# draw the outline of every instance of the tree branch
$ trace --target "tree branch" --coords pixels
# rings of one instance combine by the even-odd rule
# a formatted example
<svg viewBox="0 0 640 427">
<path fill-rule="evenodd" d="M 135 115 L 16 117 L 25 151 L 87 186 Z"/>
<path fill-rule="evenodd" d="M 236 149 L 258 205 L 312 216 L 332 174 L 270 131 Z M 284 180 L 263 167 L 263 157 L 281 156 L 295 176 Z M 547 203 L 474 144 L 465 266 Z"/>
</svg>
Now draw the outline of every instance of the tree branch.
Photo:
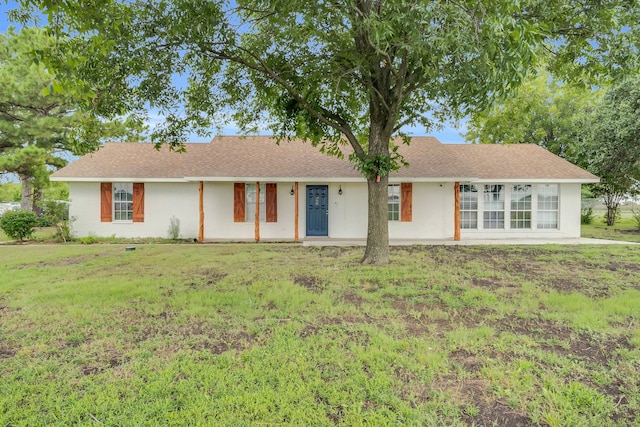
<svg viewBox="0 0 640 427">
<path fill-rule="evenodd" d="M 206 48 L 206 52 L 214 59 L 232 62 L 241 65 L 258 72 L 266 76 L 279 85 L 303 108 L 313 117 L 323 123 L 339 131 L 345 136 L 356 153 L 360 157 L 364 157 L 365 153 L 354 134 L 348 123 L 339 115 L 323 107 L 319 107 L 319 111 L 303 98 L 300 93 L 274 70 L 269 67 L 254 53 L 240 47 L 238 49 L 252 58 L 255 62 L 250 61 L 238 55 L 226 52 L 223 50 L 218 51 L 211 48 Z"/>
</svg>

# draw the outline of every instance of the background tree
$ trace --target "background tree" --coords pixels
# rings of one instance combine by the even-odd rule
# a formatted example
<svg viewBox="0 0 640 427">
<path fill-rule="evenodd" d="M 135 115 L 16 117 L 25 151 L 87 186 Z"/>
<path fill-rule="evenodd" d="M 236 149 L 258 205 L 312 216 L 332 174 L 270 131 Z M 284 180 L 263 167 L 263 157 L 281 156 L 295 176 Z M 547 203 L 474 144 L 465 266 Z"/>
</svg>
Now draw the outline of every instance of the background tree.
<svg viewBox="0 0 640 427">
<path fill-rule="evenodd" d="M 471 117 L 466 138 L 469 142 L 490 143 L 531 143 L 539 145 L 585 168 L 600 177 L 601 182 L 590 187 L 591 194 L 602 199 L 607 209 L 606 220 L 608 225 L 614 225 L 621 201 L 628 196 L 638 194 L 640 175 L 640 88 L 638 79 L 628 78 L 609 88 L 605 87 L 595 89 L 561 83 L 544 71 L 539 76 L 524 83 L 522 87 L 510 97 L 484 111 L 474 113 Z"/>
<path fill-rule="evenodd" d="M 80 102 L 86 101 L 69 93 L 60 93 L 53 74 L 41 63 L 33 63 L 35 54 L 53 45 L 54 41 L 44 30 L 35 28 L 23 28 L 18 34 L 12 29 L 0 36 L 0 80 L 3 86 L 0 96 L 0 173 L 15 173 L 22 183 L 22 210 L 38 210 L 42 188 L 47 184 L 50 171 L 65 165 L 70 154 L 80 154 L 97 149 L 100 142 L 106 138 L 118 139 L 128 135 L 132 131 L 140 129 L 135 122 L 118 120 L 104 121 L 89 112 L 80 109 Z"/>
<path fill-rule="evenodd" d="M 32 145 L 6 150 L 0 157 L 0 171 L 5 171 L 17 174 L 20 179 L 22 185 L 21 204 L 21 209 L 26 210 L 39 211 L 41 191 L 47 184 L 49 173 L 48 166 L 54 166 L 61 167 L 65 165 L 66 161 L 52 155 L 42 148 Z"/>
<path fill-rule="evenodd" d="M 580 161 L 592 172 L 600 177 L 600 183 L 593 186 L 594 193 L 602 198 L 607 209 L 606 220 L 609 226 L 614 225 L 621 201 L 628 195 L 637 195 L 640 190 L 640 78 L 634 77 L 618 83 L 609 89 L 603 99 L 583 123 L 585 142 L 580 153 Z"/>
<path fill-rule="evenodd" d="M 94 111 L 107 116 L 126 111 L 141 114 L 150 105 L 161 110 L 166 122 L 155 130 L 155 141 L 179 144 L 187 129 L 205 133 L 225 120 L 233 120 L 245 131 L 269 128 L 280 140 L 295 136 L 313 144 L 331 155 L 347 154 L 368 182 L 368 234 L 363 263 L 388 263 L 387 185 L 389 173 L 403 165 L 392 140 L 405 125 L 420 125 L 429 130 L 442 119 L 462 116 L 517 87 L 545 50 L 554 50 L 552 69 L 580 77 L 613 69 L 620 60 L 629 60 L 636 35 L 639 6 L 634 2 L 615 0 L 585 3 L 557 0 L 515 2 L 506 0 L 463 0 L 458 2 L 401 0 L 237 0 L 233 2 L 201 0 L 145 1 L 106 0 L 90 3 L 78 0 L 21 0 L 23 5 L 44 10 L 54 33 L 82 35 L 57 45 L 50 53 L 63 53 L 51 62 L 63 79 L 85 82 L 74 90 L 92 96 Z M 74 56 L 70 53 L 90 51 L 88 55 Z"/>
<path fill-rule="evenodd" d="M 533 76 L 507 98 L 485 110 L 475 112 L 471 115 L 465 137 L 469 142 L 506 144 L 521 143 L 536 144 L 563 158 L 576 162 L 578 152 L 584 140 L 583 126 L 586 116 L 602 96 L 603 90 L 596 90 L 584 85 L 571 85 L 554 78 L 546 70 L 542 70 Z"/>
</svg>

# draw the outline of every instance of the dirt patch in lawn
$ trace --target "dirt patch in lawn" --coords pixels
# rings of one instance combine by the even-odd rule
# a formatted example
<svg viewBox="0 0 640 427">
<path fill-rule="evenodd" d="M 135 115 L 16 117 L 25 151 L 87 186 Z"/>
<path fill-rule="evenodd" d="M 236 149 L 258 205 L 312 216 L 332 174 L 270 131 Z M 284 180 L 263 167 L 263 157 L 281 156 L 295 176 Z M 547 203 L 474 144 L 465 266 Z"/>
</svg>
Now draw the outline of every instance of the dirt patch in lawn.
<svg viewBox="0 0 640 427">
<path fill-rule="evenodd" d="M 526 335 L 536 340 L 543 349 L 565 356 L 582 358 L 588 362 L 600 365 L 605 364 L 612 360 L 619 360 L 617 352 L 622 349 L 630 350 L 634 348 L 625 337 L 611 337 L 575 331 L 568 327 L 546 320 L 535 318 L 519 318 L 515 316 L 507 316 L 497 321 L 492 322 L 492 326 L 498 331 L 511 333 L 517 335 Z"/>
<path fill-rule="evenodd" d="M 193 279 L 187 282 L 186 285 L 190 290 L 205 289 L 216 285 L 220 281 L 225 278 L 228 274 L 224 272 L 220 272 L 212 269 L 205 269 L 200 271 L 196 277 L 195 280 Z M 173 292 L 172 290 L 168 291 L 172 294 Z"/>
<path fill-rule="evenodd" d="M 354 305 L 356 307 L 361 307 L 367 300 L 353 291 L 348 291 L 344 293 L 343 298 L 345 302 L 345 303 Z"/>
<path fill-rule="evenodd" d="M 470 425 L 484 426 L 492 425 L 516 427 L 533 425 L 531 420 L 522 413 L 500 400 L 496 400 L 487 389 L 486 384 L 480 380 L 467 380 L 462 382 L 459 392 L 462 398 L 470 404 L 468 409 L 464 413 L 463 420 Z"/>
<path fill-rule="evenodd" d="M 294 275 L 292 278 L 293 283 L 299 286 L 301 286 L 312 292 L 319 293 L 325 289 L 325 285 L 322 279 L 314 276 Z"/>
<path fill-rule="evenodd" d="M 487 426 L 500 426 L 521 427 L 533 425 L 532 421 L 523 413 L 517 409 L 510 407 L 507 403 L 495 398 L 489 390 L 486 381 L 479 379 L 460 379 L 451 375 L 447 375 L 435 381 L 431 386 L 431 390 L 448 395 L 459 407 L 463 408 L 462 418 L 466 425 Z"/>
<path fill-rule="evenodd" d="M 262 332 L 259 336 L 252 334 L 241 328 L 237 329 L 214 324 L 198 319 L 179 319 L 173 312 L 163 312 L 156 314 L 147 314 L 134 309 L 130 309 L 120 314 L 118 324 L 124 333 L 131 334 L 130 344 L 138 347 L 148 344 L 157 349 L 155 354 L 169 357 L 183 350 L 194 350 L 198 351 L 207 350 L 215 354 L 219 354 L 231 350 L 242 351 L 269 337 L 269 332 Z"/>
<path fill-rule="evenodd" d="M 96 375 L 111 369 L 114 369 L 126 363 L 130 360 L 130 357 L 125 355 L 123 351 L 111 346 L 101 348 L 94 353 L 91 358 L 92 359 L 91 363 L 80 366 L 80 370 L 84 376 L 92 375 Z"/>
<path fill-rule="evenodd" d="M 3 345 L 0 345 L 0 361 L 4 360 L 9 359 L 15 356 L 16 352 L 14 350 L 7 347 Z"/>
<path fill-rule="evenodd" d="M 72 257 L 68 257 L 35 263 L 25 264 L 14 267 L 19 270 L 29 268 L 36 268 L 59 267 L 64 267 L 69 266 L 80 265 L 105 255 L 97 254 L 86 254 L 82 255 L 77 255 Z"/>
</svg>

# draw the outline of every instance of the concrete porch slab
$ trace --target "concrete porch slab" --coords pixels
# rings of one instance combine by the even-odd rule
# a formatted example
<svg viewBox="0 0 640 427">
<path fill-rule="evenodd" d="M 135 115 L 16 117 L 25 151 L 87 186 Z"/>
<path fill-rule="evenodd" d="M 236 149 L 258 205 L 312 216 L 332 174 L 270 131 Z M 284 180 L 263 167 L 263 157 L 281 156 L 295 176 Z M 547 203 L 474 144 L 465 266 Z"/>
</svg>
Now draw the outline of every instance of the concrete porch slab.
<svg viewBox="0 0 640 427">
<path fill-rule="evenodd" d="M 552 244 L 565 245 L 601 245 L 605 244 L 624 245 L 638 245 L 638 243 L 621 241 L 587 238 L 575 238 L 573 239 L 491 239 L 464 240 L 456 241 L 452 240 L 422 239 L 391 239 L 389 243 L 392 246 L 433 245 L 450 245 L 454 246 L 483 245 L 546 245 Z M 303 246 L 366 246 L 366 239 L 340 239 L 318 238 L 306 238 L 302 240 Z"/>
</svg>

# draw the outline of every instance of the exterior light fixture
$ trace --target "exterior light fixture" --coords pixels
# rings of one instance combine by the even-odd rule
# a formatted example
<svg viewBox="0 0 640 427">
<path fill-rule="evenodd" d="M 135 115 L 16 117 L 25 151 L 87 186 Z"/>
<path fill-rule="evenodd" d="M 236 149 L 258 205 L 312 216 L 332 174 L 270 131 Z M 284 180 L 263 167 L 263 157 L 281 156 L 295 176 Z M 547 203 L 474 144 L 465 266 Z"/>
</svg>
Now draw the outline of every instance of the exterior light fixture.
<svg viewBox="0 0 640 427">
<path fill-rule="evenodd" d="M 341 184 L 339 187 L 338 194 L 341 195 L 343 194 L 343 189 L 342 191 Z"/>
<path fill-rule="evenodd" d="M 290 195 L 294 195 L 295 194 L 293 184 L 290 191 Z"/>
</svg>

